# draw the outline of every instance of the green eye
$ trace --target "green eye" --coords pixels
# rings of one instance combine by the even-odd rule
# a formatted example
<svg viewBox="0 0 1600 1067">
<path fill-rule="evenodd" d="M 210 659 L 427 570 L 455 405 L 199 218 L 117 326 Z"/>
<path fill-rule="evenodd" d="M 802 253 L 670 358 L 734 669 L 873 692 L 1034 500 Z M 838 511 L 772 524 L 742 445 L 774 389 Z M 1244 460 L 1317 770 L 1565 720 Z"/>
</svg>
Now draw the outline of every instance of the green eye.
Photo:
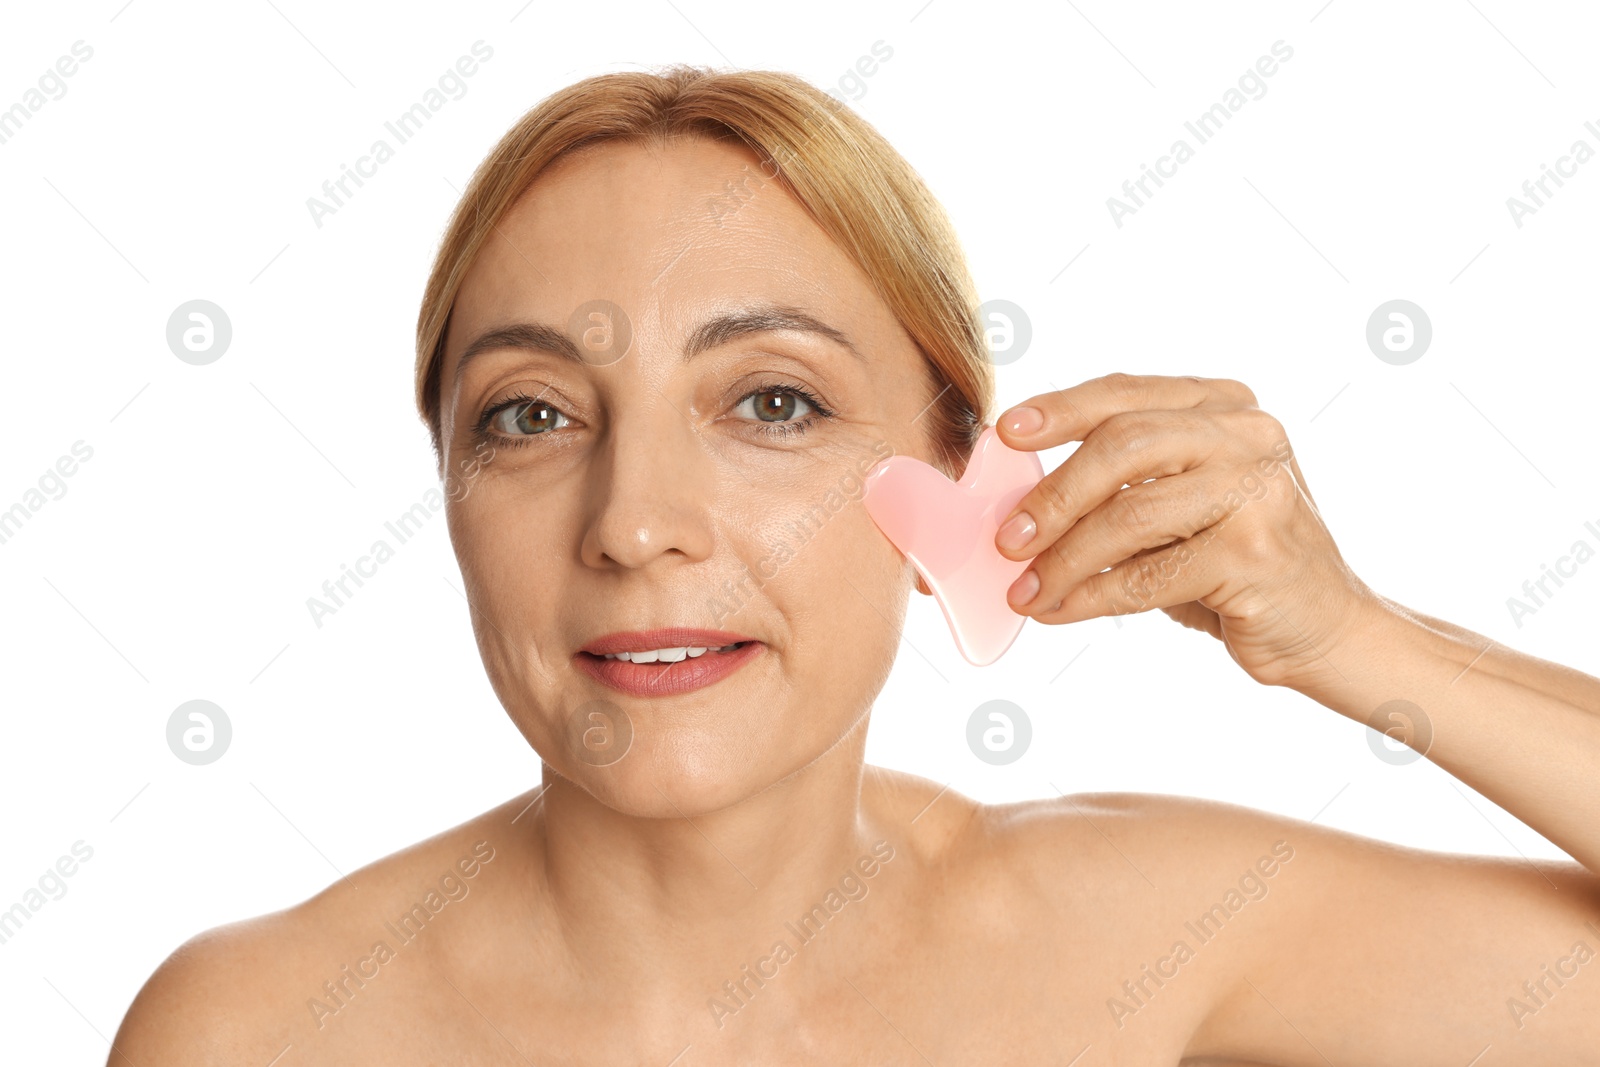
<svg viewBox="0 0 1600 1067">
<path fill-rule="evenodd" d="M 821 400 L 803 388 L 791 385 L 773 385 L 747 393 L 735 407 L 734 411 L 741 421 L 754 422 L 757 433 L 772 437 L 785 437 L 805 432 L 821 419 L 832 418 L 834 413 L 823 404 Z"/>
<path fill-rule="evenodd" d="M 568 425 L 568 418 L 552 405 L 547 402 L 519 396 L 485 413 L 483 425 L 509 436 L 532 436 Z"/>
</svg>

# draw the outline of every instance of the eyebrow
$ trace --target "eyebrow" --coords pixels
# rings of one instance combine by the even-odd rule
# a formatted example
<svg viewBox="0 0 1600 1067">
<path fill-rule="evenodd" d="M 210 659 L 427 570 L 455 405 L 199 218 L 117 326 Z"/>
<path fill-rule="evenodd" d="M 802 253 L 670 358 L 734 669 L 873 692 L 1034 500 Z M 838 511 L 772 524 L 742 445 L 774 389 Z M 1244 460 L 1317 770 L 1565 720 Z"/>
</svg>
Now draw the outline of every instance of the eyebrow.
<svg viewBox="0 0 1600 1067">
<path fill-rule="evenodd" d="M 843 332 L 799 308 L 770 304 L 760 304 L 716 315 L 700 324 L 689 337 L 683 349 L 683 362 L 687 362 L 702 352 L 725 344 L 739 337 L 763 332 L 792 331 L 821 336 L 844 348 L 859 360 L 865 361 L 865 356 Z M 548 352 L 574 362 L 585 362 L 576 345 L 561 329 L 545 323 L 525 322 L 491 328 L 467 345 L 455 369 L 452 381 L 457 385 L 469 362 L 482 353 L 494 350 L 518 349 Z"/>
</svg>

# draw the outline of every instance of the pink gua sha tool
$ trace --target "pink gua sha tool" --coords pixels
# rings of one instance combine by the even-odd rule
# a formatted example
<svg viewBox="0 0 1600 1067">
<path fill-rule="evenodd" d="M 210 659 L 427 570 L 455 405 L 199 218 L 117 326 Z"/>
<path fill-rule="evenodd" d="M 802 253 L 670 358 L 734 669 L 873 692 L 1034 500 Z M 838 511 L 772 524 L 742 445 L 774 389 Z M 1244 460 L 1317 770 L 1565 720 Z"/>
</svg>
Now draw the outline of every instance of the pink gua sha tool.
<svg viewBox="0 0 1600 1067">
<path fill-rule="evenodd" d="M 1010 585 L 1028 568 L 1029 561 L 1009 561 L 993 544 L 999 526 L 1027 492 L 1045 476 L 1037 453 L 1014 450 L 1002 442 L 992 425 L 981 432 L 960 482 L 952 482 L 936 468 L 909 456 L 892 456 L 878 463 L 865 476 L 864 503 L 871 518 L 894 545 L 911 561 L 937 600 L 963 657 L 977 667 L 992 664 L 1010 648 L 1027 618 L 1011 609 L 1005 597 Z"/>
</svg>

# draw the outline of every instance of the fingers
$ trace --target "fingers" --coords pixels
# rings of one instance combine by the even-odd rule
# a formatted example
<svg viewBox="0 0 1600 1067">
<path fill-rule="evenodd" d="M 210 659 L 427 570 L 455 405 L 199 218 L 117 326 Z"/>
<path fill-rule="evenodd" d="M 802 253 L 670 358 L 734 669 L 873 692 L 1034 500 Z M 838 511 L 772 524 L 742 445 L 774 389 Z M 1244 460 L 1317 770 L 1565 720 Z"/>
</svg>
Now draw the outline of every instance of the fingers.
<svg viewBox="0 0 1600 1067">
<path fill-rule="evenodd" d="M 1106 567 L 1131 565 L 1111 581 L 1148 577 L 1149 560 L 1159 558 L 1164 547 L 1187 541 L 1195 552 L 1218 535 L 1217 525 L 1231 516 L 1246 500 L 1230 508 L 1230 471 L 1197 471 L 1130 486 L 1107 498 L 1033 559 L 1028 572 L 1036 576 L 1038 586 L 1029 600 L 1020 600 L 1033 586 L 1024 574 L 1007 598 L 1020 613 L 1043 619 L 1058 601 L 1065 603 L 1078 585 L 1095 581 L 1101 596 L 1120 590 L 1106 586 L 1103 572 Z M 1154 588 L 1139 590 L 1130 587 L 1122 591 L 1122 610 L 1106 610 L 1103 615 L 1163 606 L 1154 599 Z"/>
<path fill-rule="evenodd" d="M 1113 414 L 1089 432 L 1080 448 L 1036 485 L 1018 503 L 997 534 L 996 545 L 1006 557 L 1020 561 L 1036 555 L 1123 486 L 1183 473 L 1207 461 L 1225 442 L 1225 428 L 1213 417 L 1204 417 L 1191 411 L 1132 411 Z M 1135 515 L 1126 518 L 1142 523 L 1144 517 Z"/>
<path fill-rule="evenodd" d="M 1031 566 L 1040 576 L 1041 588 L 1038 604 L 1049 607 L 1074 585 L 1125 559 L 1189 538 L 1218 522 L 1226 515 L 1226 508 L 1208 502 L 1221 491 L 1216 477 L 1198 472 L 1130 486 L 1102 502 L 1035 558 Z"/>
<path fill-rule="evenodd" d="M 1218 588 L 1229 571 L 1218 545 L 1211 545 L 1215 527 L 1209 527 L 1196 535 L 1122 561 L 1111 569 L 1090 575 L 1055 598 L 1040 597 L 1038 602 L 1049 609 L 1033 617 L 1042 623 L 1055 624 L 1176 606 L 1198 601 Z"/>
<path fill-rule="evenodd" d="M 1233 567 L 1260 566 L 1289 550 L 1279 536 L 1300 495 L 1287 461 L 1293 458 L 1283 437 L 1272 447 L 1265 443 L 1277 430 L 1276 420 L 1254 408 L 1220 417 L 1225 441 L 1214 458 L 1193 469 L 1116 489 L 1056 534 L 1052 531 L 1036 539 L 1033 562 L 1008 592 L 1007 600 L 1020 613 L 1042 619 L 1079 584 L 1092 582 L 1105 567 L 1113 567 L 1116 581 L 1131 577 L 1125 572 L 1116 572 L 1114 565 L 1184 540 L 1196 548 L 1226 534 L 1211 555 L 1228 555 Z M 1133 610 L 1163 605 L 1146 595 Z M 1241 525 L 1224 525 L 1248 508 Z M 1168 420 L 1185 418 L 1184 414 L 1168 412 Z M 1229 423 L 1244 424 L 1230 430 Z"/>
<path fill-rule="evenodd" d="M 1009 559 L 1034 561 L 1008 592 L 1007 601 L 1019 612 L 1049 623 L 1181 605 L 1212 593 L 1227 574 L 1219 560 L 1257 548 L 1276 519 L 1279 504 L 1299 497 L 1285 490 L 1301 478 L 1280 422 L 1259 408 L 1250 388 L 1230 379 L 1113 374 L 1038 397 L 1004 414 L 997 425 L 1002 440 L 1014 447 L 1035 451 L 1077 440 L 1083 445 L 1023 497 L 996 535 L 996 547 Z M 1271 497 L 1243 527 L 1228 523 L 1245 502 Z M 1227 525 L 1230 538 L 1203 552 Z"/>
<path fill-rule="evenodd" d="M 1004 412 L 997 422 L 997 432 L 1003 442 L 1016 449 L 1035 451 L 1083 439 L 1091 430 L 1118 412 L 1194 408 L 1208 403 L 1248 407 L 1257 406 L 1254 394 L 1243 384 L 1233 380 L 1113 373 L 1058 391 L 1041 394 Z M 1037 420 L 1019 413 L 1030 407 L 1038 413 Z"/>
</svg>

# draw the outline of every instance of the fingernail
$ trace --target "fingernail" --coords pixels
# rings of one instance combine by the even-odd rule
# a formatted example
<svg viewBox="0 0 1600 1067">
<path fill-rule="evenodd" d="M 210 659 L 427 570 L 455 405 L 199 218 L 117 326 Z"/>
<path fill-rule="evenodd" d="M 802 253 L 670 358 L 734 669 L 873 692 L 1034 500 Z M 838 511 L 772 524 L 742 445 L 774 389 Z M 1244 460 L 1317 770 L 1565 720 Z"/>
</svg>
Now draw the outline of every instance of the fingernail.
<svg viewBox="0 0 1600 1067">
<path fill-rule="evenodd" d="M 1007 598 L 1009 603 L 1018 608 L 1024 607 L 1036 597 L 1040 589 L 1040 581 L 1036 571 L 1030 568 L 1012 585 L 1008 591 Z"/>
<path fill-rule="evenodd" d="M 1009 432 L 1016 435 L 1030 435 L 1042 429 L 1044 422 L 1044 415 L 1037 407 L 1025 406 L 1009 410 L 1002 417 L 1002 423 Z"/>
<path fill-rule="evenodd" d="M 997 543 L 1002 549 L 1019 550 L 1031 541 L 1037 531 L 1036 523 L 1025 510 L 1015 515 L 998 530 Z"/>
</svg>

